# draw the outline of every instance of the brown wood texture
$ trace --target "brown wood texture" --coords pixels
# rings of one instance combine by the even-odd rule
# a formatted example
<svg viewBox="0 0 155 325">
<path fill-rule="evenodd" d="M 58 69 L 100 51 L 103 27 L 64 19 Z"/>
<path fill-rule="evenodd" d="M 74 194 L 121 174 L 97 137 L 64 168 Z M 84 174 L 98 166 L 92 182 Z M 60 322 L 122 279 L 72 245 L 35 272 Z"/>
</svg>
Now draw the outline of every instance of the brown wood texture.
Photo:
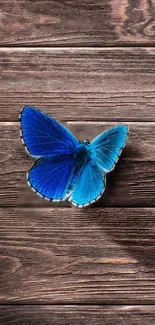
<svg viewBox="0 0 155 325">
<path fill-rule="evenodd" d="M 24 325 L 26 324 L 35 325 L 39 323 L 41 325 L 85 325 L 115 325 L 117 324 L 122 325 L 126 324 L 127 325 L 149 325 L 154 324 L 155 320 L 155 313 L 154 306 L 72 306 L 68 305 L 64 306 L 42 306 L 0 306 L 0 319 L 1 325 Z"/>
<path fill-rule="evenodd" d="M 155 302 L 155 77 L 155 6 L 153 0 L 99 0 L 46 1 L 12 0 L 7 1 L 1 0 L 0 5 L 0 143 L 0 325 L 49 325 L 87 325 L 116 325 L 151 325 L 155 323 Z M 116 168 L 107 178 L 107 188 L 105 194 L 94 207 L 80 210 L 63 205 L 53 205 L 34 194 L 26 185 L 26 173 L 34 162 L 26 153 L 19 137 L 18 113 L 25 104 L 37 107 L 61 121 L 81 140 L 85 138 L 93 138 L 108 127 L 124 122 L 129 125 L 129 139 Z"/>
<path fill-rule="evenodd" d="M 76 209 L 48 208 L 39 209 L 0 208 L 0 303 L 20 303 L 24 304 L 43 303 L 54 304 L 58 303 L 103 304 L 154 304 L 155 298 L 155 208 L 102 208 L 80 210 Z"/>
<path fill-rule="evenodd" d="M 155 48 L 122 48 L 108 49 L 102 48 L 98 49 L 92 48 L 87 49 L 79 48 L 54 49 L 42 48 L 43 49 L 35 48 L 1 48 L 0 53 L 1 81 L 0 104 L 0 121 L 17 121 L 18 115 L 21 108 L 25 105 L 35 106 L 49 113 L 55 118 L 68 121 L 69 120 L 116 121 L 155 121 Z"/>
<path fill-rule="evenodd" d="M 1 15 L 0 18 L 1 27 L 0 32 L 1 45 L 33 45 L 48 45 L 52 46 L 56 45 L 67 46 L 89 46 L 122 45 L 155 44 L 155 8 L 153 0 L 143 0 L 139 1 L 133 0 L 110 0 L 112 1 L 104 0 L 97 1 L 93 0 L 87 0 L 45 1 L 26 1 L 12 0 L 6 1 L 2 0 L 0 4 Z"/>
<path fill-rule="evenodd" d="M 129 127 L 129 135 L 126 147 L 124 149 L 121 157 L 114 171 L 107 176 L 107 189 L 102 198 L 95 204 L 101 206 L 155 206 L 155 141 L 155 123 L 139 123 L 135 123 L 128 123 Z M 26 180 L 26 173 L 35 161 L 27 154 L 19 136 L 19 124 L 10 122 L 0 122 L 0 128 L 1 139 L 0 146 L 0 155 L 1 159 L 0 170 L 1 177 L 0 182 L 0 205 L 3 206 L 24 206 L 22 205 L 31 206 L 48 206 L 52 204 L 45 200 L 44 200 L 34 193 L 32 191 L 27 185 Z M 87 138 L 92 139 L 100 133 L 104 131 L 109 127 L 116 124 L 110 123 L 71 122 L 65 124 L 81 141 Z"/>
</svg>

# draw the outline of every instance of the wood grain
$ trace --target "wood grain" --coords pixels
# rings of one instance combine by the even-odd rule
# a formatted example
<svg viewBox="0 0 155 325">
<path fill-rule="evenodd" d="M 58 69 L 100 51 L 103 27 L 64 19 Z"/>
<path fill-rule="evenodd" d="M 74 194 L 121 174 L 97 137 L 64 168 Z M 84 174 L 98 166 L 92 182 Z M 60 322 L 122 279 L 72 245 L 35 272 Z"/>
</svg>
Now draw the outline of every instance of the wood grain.
<svg viewBox="0 0 155 325">
<path fill-rule="evenodd" d="M 92 0 L 76 1 L 78 0 L 54 1 L 28 1 L 10 0 L 8 1 L 1 1 L 0 7 L 1 13 L 0 19 L 1 27 L 0 33 L 1 45 L 47 45 L 53 46 L 57 45 L 66 46 L 87 46 L 124 45 L 136 45 L 138 44 L 155 45 L 155 35 L 154 4 L 152 0 L 131 1 L 127 0 L 123 1 L 119 0 L 102 0 L 98 1 Z"/>
<path fill-rule="evenodd" d="M 102 206 L 155 206 L 155 145 L 154 141 L 155 137 L 155 122 L 151 123 L 128 123 L 130 132 L 126 148 L 124 150 L 120 160 L 117 165 L 114 171 L 107 176 L 107 189 L 102 198 L 95 204 Z M 0 127 L 1 140 L 0 145 L 0 155 L 1 159 L 0 170 L 0 206 L 13 206 L 17 205 L 22 206 L 48 206 L 52 204 L 45 200 L 44 200 L 34 193 L 32 191 L 26 184 L 26 173 L 35 161 L 25 152 L 25 149 L 19 137 L 19 124 L 10 122 L 4 123 L 1 122 Z M 90 140 L 108 128 L 116 124 L 110 123 L 86 123 L 71 122 L 69 123 L 65 123 L 70 130 L 81 140 L 89 138 Z"/>
<path fill-rule="evenodd" d="M 113 49 L 81 48 L 51 49 L 45 48 L 39 49 L 5 48 L 1 48 L 0 53 L 1 81 L 0 104 L 0 121 L 17 121 L 20 110 L 24 105 L 33 105 L 49 113 L 55 118 L 68 121 L 68 120 L 115 121 L 155 121 L 155 48 L 117 48 Z"/>
<path fill-rule="evenodd" d="M 0 100 L 0 281 L 0 325 L 23 325 L 27 324 L 38 325 L 71 325 L 75 324 L 104 325 L 149 325 L 155 323 L 155 296 L 155 144 L 155 38 L 155 6 L 153 0 L 102 0 L 98 1 L 90 0 L 42 1 L 1 0 L 0 5 L 0 81 L 1 85 Z M 26 154 L 19 138 L 19 126 L 17 122 L 19 111 L 25 105 L 35 106 L 65 123 L 79 139 L 92 138 L 110 126 L 123 122 L 129 125 L 130 130 L 128 143 L 116 168 L 107 178 L 107 188 L 105 194 L 97 204 L 90 209 L 78 210 L 65 205 L 53 206 L 33 193 L 26 185 L 26 174 L 34 160 Z"/>
<path fill-rule="evenodd" d="M 155 315 L 154 306 L 84 306 L 72 306 L 68 305 L 64 306 L 46 306 L 43 305 L 39 306 L 0 306 L 0 317 L 1 325 L 26 325 L 24 324 L 38 325 L 38 319 L 40 325 L 81 325 L 116 325 L 116 322 L 122 325 L 126 324 L 127 325 L 149 325 L 155 323 Z"/>
<path fill-rule="evenodd" d="M 51 208 L 26 209 L 0 208 L 0 303 L 50 303 L 111 304 L 154 304 L 155 298 L 155 208 L 124 208 L 84 209 L 86 210 Z"/>
</svg>

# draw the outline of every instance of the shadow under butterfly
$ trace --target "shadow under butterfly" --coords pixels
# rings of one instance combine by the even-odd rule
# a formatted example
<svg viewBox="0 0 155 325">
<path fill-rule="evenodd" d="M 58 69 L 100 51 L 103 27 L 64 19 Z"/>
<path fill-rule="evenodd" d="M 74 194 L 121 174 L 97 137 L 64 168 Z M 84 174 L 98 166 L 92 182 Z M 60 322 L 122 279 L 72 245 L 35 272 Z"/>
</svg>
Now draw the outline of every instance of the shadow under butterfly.
<svg viewBox="0 0 155 325">
<path fill-rule="evenodd" d="M 128 127 L 122 124 L 111 128 L 97 136 L 91 143 L 87 139 L 81 142 L 64 126 L 56 120 L 35 108 L 27 106 L 23 108 L 20 117 L 21 138 L 28 153 L 36 159 L 35 163 L 27 174 L 27 182 L 34 192 L 49 201 L 60 203 L 61 201 L 66 202 L 80 208 L 86 207 L 94 203 L 101 198 L 106 186 L 106 175 L 113 170 L 126 143 L 128 132 Z"/>
</svg>

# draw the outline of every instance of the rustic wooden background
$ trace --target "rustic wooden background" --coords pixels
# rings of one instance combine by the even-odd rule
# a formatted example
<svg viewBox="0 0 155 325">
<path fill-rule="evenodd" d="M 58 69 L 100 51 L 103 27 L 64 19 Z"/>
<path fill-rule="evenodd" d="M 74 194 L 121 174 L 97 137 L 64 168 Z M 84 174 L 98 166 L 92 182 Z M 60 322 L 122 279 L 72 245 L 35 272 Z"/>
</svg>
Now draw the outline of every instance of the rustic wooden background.
<svg viewBox="0 0 155 325">
<path fill-rule="evenodd" d="M 155 46 L 155 2 L 151 0 L 62 0 L 56 1 L 0 0 L 0 64 L 1 68 L 0 99 L 0 260 L 0 325 L 116 325 L 155 325 Z M 50 114 L 63 122 L 81 139 L 87 137 L 92 138 L 109 126 L 124 122 L 129 125 L 130 131 L 128 143 L 116 168 L 108 177 L 106 194 L 94 207 L 83 210 L 57 205 L 53 206 L 36 196 L 26 185 L 25 176 L 33 161 L 25 152 L 19 137 L 18 115 L 22 107 L 28 104 L 35 106 Z"/>
</svg>

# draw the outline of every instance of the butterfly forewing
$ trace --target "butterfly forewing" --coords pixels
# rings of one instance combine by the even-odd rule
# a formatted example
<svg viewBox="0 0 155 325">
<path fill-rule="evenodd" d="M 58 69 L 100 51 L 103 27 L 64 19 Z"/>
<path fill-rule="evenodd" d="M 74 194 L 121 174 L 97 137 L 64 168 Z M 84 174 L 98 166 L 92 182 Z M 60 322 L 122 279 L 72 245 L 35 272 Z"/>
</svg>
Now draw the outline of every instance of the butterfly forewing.
<svg viewBox="0 0 155 325">
<path fill-rule="evenodd" d="M 106 173 L 110 172 L 114 168 L 121 153 L 126 143 L 128 131 L 128 127 L 125 125 L 118 125 L 118 126 L 111 128 L 106 131 L 102 133 L 91 142 L 90 147 L 91 155 L 94 160 L 97 164 L 101 166 L 105 172 Z"/>
<path fill-rule="evenodd" d="M 53 156 L 61 154 L 68 154 L 72 153 L 75 149 L 79 142 L 67 128 L 60 123 L 55 120 L 47 115 L 39 111 L 38 109 L 27 106 L 23 108 L 20 118 L 21 128 L 21 135 L 28 150 L 31 155 L 38 157 L 42 157 Z"/>
</svg>

